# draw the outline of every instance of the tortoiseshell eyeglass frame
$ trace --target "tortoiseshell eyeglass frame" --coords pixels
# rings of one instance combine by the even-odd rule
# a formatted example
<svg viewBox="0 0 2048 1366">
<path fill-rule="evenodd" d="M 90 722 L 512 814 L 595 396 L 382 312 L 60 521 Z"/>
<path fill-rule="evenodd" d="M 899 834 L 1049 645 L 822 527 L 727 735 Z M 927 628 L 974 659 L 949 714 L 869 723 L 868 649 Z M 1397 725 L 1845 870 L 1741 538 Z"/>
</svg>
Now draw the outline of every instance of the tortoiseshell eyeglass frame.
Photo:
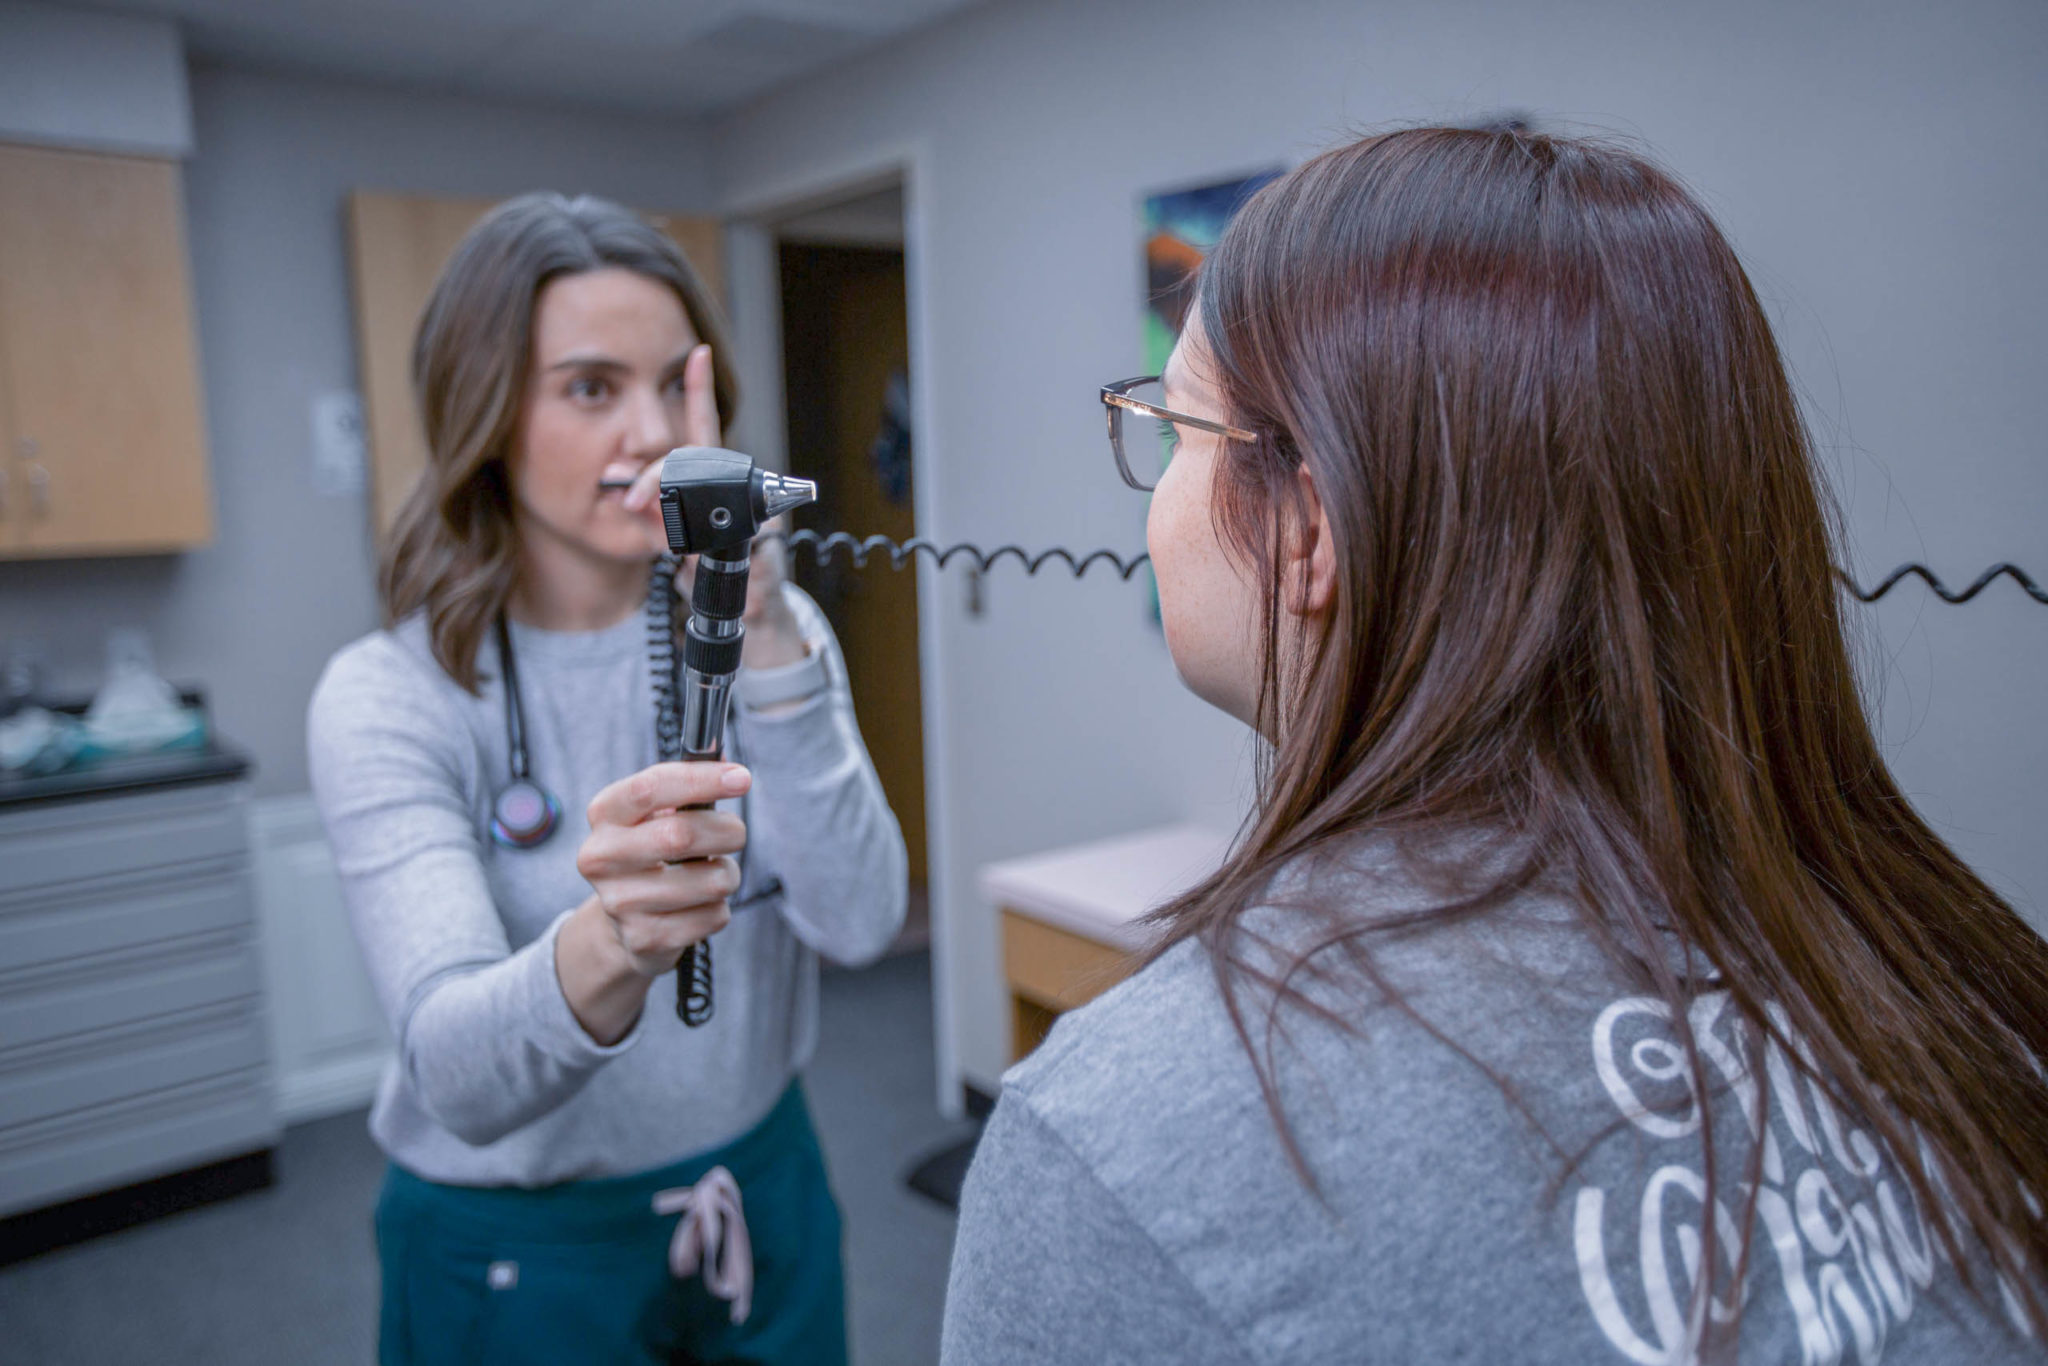
<svg viewBox="0 0 2048 1366">
<path fill-rule="evenodd" d="M 1249 442 L 1257 439 L 1254 433 L 1241 428 L 1194 416 L 1132 398 L 1129 391 L 1145 385 L 1160 382 L 1160 376 L 1138 376 L 1102 386 L 1100 396 L 1105 409 L 1109 439 L 1120 475 L 1127 485 L 1138 491 L 1151 492 L 1156 488 L 1157 475 L 1148 483 L 1135 473 L 1127 455 L 1123 432 L 1123 413 L 1132 412 L 1170 423 L 1183 424 L 1239 441 Z"/>
</svg>

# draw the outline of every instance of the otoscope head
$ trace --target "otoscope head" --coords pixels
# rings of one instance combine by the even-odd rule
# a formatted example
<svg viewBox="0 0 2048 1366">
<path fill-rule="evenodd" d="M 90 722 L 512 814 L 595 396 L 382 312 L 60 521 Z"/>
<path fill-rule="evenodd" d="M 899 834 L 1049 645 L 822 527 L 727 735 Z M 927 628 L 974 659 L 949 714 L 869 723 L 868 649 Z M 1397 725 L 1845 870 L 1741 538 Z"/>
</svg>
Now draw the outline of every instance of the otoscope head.
<svg viewBox="0 0 2048 1366">
<path fill-rule="evenodd" d="M 721 448 L 690 446 L 673 449 L 662 461 L 660 496 L 666 537 L 673 554 L 743 555 L 762 524 L 777 514 L 816 500 L 816 483 L 756 468 L 749 456 Z"/>
<path fill-rule="evenodd" d="M 763 522 L 800 506 L 814 502 L 817 497 L 817 485 L 815 481 L 795 478 L 770 471 L 757 471 L 753 477 L 753 487 L 758 514 Z"/>
</svg>

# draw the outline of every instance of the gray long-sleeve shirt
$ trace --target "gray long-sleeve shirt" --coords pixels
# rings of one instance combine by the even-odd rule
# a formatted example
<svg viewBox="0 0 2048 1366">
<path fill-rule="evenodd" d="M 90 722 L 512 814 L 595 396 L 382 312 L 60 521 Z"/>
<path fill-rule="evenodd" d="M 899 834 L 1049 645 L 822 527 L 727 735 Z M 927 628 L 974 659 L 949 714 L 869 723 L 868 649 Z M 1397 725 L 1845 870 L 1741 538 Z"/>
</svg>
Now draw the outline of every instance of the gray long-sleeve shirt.
<svg viewBox="0 0 2048 1366">
<path fill-rule="evenodd" d="M 1361 1026 L 1353 1035 L 1289 1007 L 1269 1037 L 1266 993 L 1246 991 L 1243 1019 L 1262 1053 L 1271 1037 L 1280 1100 L 1326 1204 L 1292 1170 L 1200 944 L 1184 942 L 1126 983 L 1060 1021 L 1046 1043 L 1010 1071 L 965 1186 L 946 1310 L 942 1358 L 950 1363 L 1099 1362 L 1140 1363 L 1683 1363 L 1703 1211 L 1695 1109 L 1668 1010 L 1604 959 L 1561 897 L 1531 893 L 1476 924 L 1378 941 L 1377 964 L 1424 1020 L 1308 977 L 1297 983 Z M 1724 993 L 1704 990 L 1690 1011 L 1712 1083 L 1722 1229 L 1739 1220 L 1758 1098 L 1769 1099 L 1739 1358 L 1743 1363 L 1994 1364 L 2042 1360 L 2042 1346 L 2020 1336 L 1991 1278 L 1973 1301 L 1933 1247 L 1905 1184 L 1864 1133 L 1771 1050 L 1762 1077 L 1746 1076 Z M 1362 915 L 1425 904 L 1380 854 L 1358 859 L 1347 893 Z M 1301 943 L 1301 914 L 1262 907 L 1246 923 L 1278 945 Z"/>
<path fill-rule="evenodd" d="M 501 848 L 487 834 L 493 797 L 509 776 L 504 703 L 494 641 L 480 653 L 481 696 L 462 691 L 430 655 L 423 616 L 352 642 L 330 661 L 309 705 L 309 769 L 359 943 L 398 1046 L 371 1113 L 371 1132 L 393 1160 L 424 1178 L 456 1184 L 526 1186 L 647 1170 L 726 1142 L 760 1120 L 813 1051 L 817 1024 L 817 955 L 852 964 L 879 956 L 903 922 L 907 869 L 903 840 L 856 727 L 842 656 L 816 604 L 786 586 L 807 642 L 824 656 L 830 687 L 788 713 L 735 713 L 727 753 L 752 768 L 745 875 L 730 926 L 713 938 L 717 1011 L 706 1026 L 688 1030 L 676 1020 L 673 973 L 654 984 L 638 1023 L 616 1045 L 598 1045 L 572 1016 L 554 970 L 554 939 L 562 921 L 592 890 L 575 868 L 589 802 L 601 788 L 655 762 L 652 686 L 640 613 L 600 632 L 552 632 L 512 624 L 532 776 L 561 801 L 562 828 L 534 850 Z"/>
</svg>

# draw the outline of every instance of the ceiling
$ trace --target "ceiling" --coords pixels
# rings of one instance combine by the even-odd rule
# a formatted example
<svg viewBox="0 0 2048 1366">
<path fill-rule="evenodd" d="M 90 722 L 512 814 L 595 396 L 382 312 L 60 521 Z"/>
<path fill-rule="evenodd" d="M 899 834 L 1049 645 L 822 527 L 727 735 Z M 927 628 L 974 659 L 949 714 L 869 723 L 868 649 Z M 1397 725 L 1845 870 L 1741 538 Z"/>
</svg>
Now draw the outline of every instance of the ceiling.
<svg viewBox="0 0 2048 1366">
<path fill-rule="evenodd" d="M 192 56 L 242 67 L 333 76 L 424 90 L 637 113 L 691 115 L 721 110 L 886 42 L 980 0 L 98 0 L 78 8 L 174 20 Z"/>
</svg>

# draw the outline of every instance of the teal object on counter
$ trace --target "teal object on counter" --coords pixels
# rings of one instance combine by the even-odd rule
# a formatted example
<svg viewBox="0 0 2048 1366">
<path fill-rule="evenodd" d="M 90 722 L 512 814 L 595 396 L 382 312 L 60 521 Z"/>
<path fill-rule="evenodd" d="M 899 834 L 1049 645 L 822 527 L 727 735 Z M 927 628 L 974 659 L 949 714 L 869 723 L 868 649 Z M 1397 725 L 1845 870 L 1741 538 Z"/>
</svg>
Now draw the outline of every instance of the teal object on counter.
<svg viewBox="0 0 2048 1366">
<path fill-rule="evenodd" d="M 0 721 L 0 773 L 18 773 L 35 776 L 61 772 L 76 763 L 84 746 L 83 727 L 75 716 L 30 705 Z"/>
<path fill-rule="evenodd" d="M 182 728 L 164 727 L 159 734 L 152 735 L 147 743 L 111 738 L 88 719 L 82 727 L 82 743 L 73 762 L 81 764 L 142 753 L 157 753 L 201 749 L 209 742 L 209 728 L 206 713 L 202 708 L 188 706 L 181 709 Z"/>
</svg>

